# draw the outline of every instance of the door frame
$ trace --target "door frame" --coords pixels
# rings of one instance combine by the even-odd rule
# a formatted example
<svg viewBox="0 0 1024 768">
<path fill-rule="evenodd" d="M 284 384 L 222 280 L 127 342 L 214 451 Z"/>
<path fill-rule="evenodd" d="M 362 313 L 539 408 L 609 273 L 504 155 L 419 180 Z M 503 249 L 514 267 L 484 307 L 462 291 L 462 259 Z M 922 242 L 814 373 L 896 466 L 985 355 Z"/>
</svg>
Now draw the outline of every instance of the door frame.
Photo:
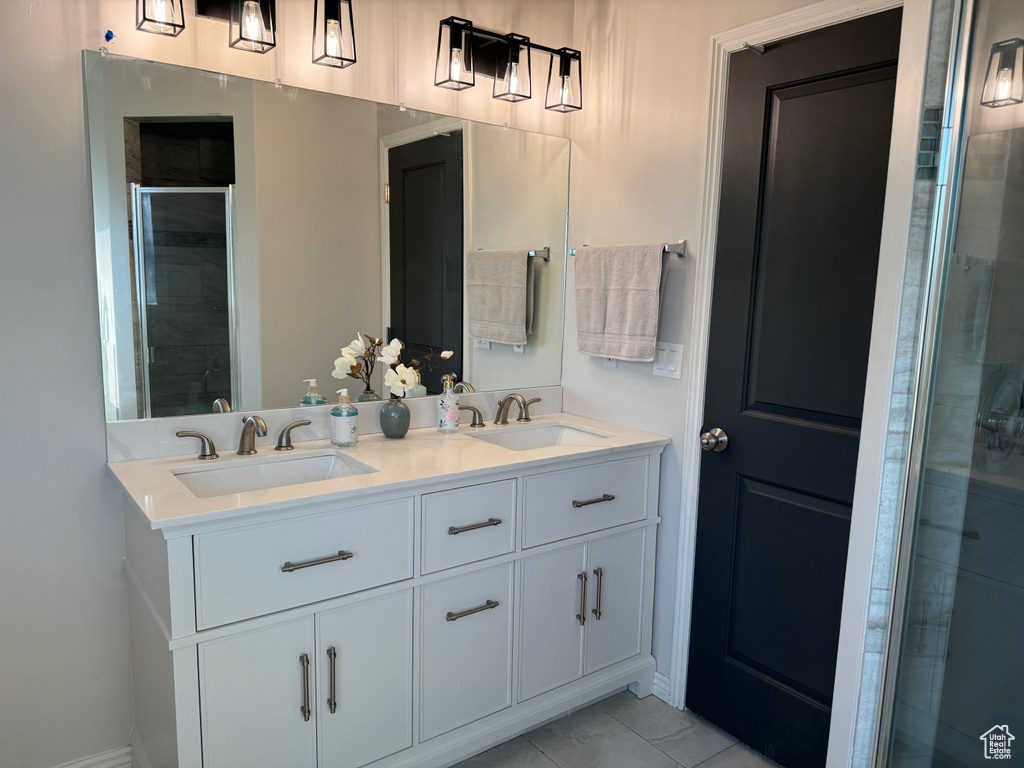
<svg viewBox="0 0 1024 768">
<path fill-rule="evenodd" d="M 389 206 L 385 190 L 389 177 L 389 150 L 395 147 L 413 143 L 430 138 L 438 134 L 461 130 L 463 135 L 462 150 L 463 200 L 463 249 L 469 249 L 473 237 L 472 210 L 471 139 L 468 121 L 453 116 L 421 124 L 392 134 L 381 136 L 379 144 L 380 192 L 381 291 L 382 328 L 385 333 L 390 324 L 390 229 Z M 464 334 L 462 355 L 463 363 L 463 380 L 471 380 L 472 357 L 470 353 L 468 336 Z M 468 307 L 463 301 L 463 328 L 468 327 Z M 465 295 L 465 275 L 463 275 L 463 295 Z"/>
<path fill-rule="evenodd" d="M 702 425 L 723 158 L 725 118 L 730 54 L 743 49 L 745 43 L 764 44 L 899 7 L 904 7 L 894 110 L 887 183 L 865 397 L 851 526 L 827 766 L 833 768 L 852 765 L 871 584 L 870 580 L 895 359 L 896 336 L 916 170 L 915 158 L 923 103 L 924 78 L 932 0 L 827 0 L 739 27 L 712 37 L 703 206 L 696 254 L 692 314 L 694 321 L 693 344 L 684 415 L 684 434 L 694 437 L 680 445 L 682 483 L 670 679 L 656 682 L 655 689 L 677 707 L 684 708 L 691 622 L 701 451 L 696 437 Z"/>
</svg>

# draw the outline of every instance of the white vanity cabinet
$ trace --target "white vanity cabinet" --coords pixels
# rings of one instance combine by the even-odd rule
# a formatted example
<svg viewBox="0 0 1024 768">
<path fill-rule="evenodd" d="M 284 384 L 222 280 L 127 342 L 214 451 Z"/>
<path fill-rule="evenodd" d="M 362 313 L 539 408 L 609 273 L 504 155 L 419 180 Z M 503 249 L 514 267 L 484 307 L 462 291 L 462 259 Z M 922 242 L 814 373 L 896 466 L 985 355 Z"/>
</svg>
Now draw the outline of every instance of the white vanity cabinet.
<svg viewBox="0 0 1024 768">
<path fill-rule="evenodd" d="M 153 768 L 431 768 L 450 765 L 572 709 L 629 686 L 641 696 L 651 692 L 655 673 L 651 645 L 659 463 L 664 441 L 653 440 L 589 456 L 569 454 L 455 476 L 439 475 L 397 487 L 234 511 L 229 515 L 178 519 L 162 529 L 141 513 L 134 496 L 127 496 L 125 516 L 136 711 L 133 747 L 141 756 L 136 763 Z"/>
</svg>

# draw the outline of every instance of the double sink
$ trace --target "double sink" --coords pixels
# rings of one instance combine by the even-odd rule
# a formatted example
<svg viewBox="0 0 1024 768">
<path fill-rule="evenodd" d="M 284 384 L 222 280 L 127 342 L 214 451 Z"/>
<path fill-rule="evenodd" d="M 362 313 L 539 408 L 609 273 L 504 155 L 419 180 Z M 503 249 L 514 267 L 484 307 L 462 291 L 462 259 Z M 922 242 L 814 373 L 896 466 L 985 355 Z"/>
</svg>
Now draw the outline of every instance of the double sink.
<svg viewBox="0 0 1024 768">
<path fill-rule="evenodd" d="M 321 450 L 296 456 L 274 456 L 238 459 L 218 465 L 189 467 L 172 471 L 176 478 L 187 487 L 194 496 L 201 498 L 243 493 L 373 473 L 377 470 L 340 450 L 325 448 Z M 592 444 L 607 439 L 608 435 L 560 422 L 503 427 L 480 435 L 469 433 L 468 437 L 508 450 L 520 452 L 546 448 Z"/>
</svg>

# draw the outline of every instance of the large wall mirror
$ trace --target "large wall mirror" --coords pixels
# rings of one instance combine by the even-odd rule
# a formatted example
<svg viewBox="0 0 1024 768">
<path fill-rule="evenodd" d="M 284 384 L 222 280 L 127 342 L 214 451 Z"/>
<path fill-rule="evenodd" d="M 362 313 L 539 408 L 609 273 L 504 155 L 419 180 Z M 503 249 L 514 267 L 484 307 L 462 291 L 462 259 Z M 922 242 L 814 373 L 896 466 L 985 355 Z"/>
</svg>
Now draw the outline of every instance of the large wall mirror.
<svg viewBox="0 0 1024 768">
<path fill-rule="evenodd" d="M 85 51 L 85 65 L 106 412 L 108 421 L 211 412 L 225 400 L 234 411 L 298 406 L 312 378 L 329 398 L 344 385 L 356 396 L 363 388 L 359 381 L 331 377 L 339 351 L 360 333 L 403 340 L 412 355 L 452 350 L 444 365 L 477 391 L 560 384 L 570 147 L 568 140 L 345 97 L 181 67 Z M 534 251 L 509 268 L 491 268 L 508 257 L 481 260 L 498 251 Z M 438 391 L 440 376 L 437 370 L 422 377 L 429 394 Z M 527 287 L 525 307 L 512 300 L 521 278 Z M 371 387 L 386 397 L 380 365 Z M 526 322 L 525 341 L 505 332 Z"/>
</svg>

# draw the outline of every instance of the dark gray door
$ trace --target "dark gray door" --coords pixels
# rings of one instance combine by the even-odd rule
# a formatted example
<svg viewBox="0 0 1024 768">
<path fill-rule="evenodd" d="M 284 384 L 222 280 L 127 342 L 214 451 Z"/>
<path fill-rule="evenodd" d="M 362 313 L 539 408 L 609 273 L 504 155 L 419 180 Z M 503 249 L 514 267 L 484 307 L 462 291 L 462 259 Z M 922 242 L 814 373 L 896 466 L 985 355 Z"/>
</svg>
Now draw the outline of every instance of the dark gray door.
<svg viewBox="0 0 1024 768">
<path fill-rule="evenodd" d="M 731 56 L 720 213 L 703 429 L 721 428 L 730 439 L 725 451 L 707 451 L 702 457 L 687 706 L 787 767 L 823 766 L 826 754 L 889 151 L 901 15 L 895 10 L 774 43 L 760 56 L 748 50 Z"/>
<path fill-rule="evenodd" d="M 453 350 L 454 354 L 445 367 L 462 379 L 463 270 L 463 206 L 462 131 L 450 133 L 389 149 L 390 227 L 390 295 L 391 309 L 389 338 L 399 338 L 406 344 L 407 361 L 429 351 Z M 424 371 L 423 383 L 431 394 L 441 392 L 441 370 Z"/>
</svg>

